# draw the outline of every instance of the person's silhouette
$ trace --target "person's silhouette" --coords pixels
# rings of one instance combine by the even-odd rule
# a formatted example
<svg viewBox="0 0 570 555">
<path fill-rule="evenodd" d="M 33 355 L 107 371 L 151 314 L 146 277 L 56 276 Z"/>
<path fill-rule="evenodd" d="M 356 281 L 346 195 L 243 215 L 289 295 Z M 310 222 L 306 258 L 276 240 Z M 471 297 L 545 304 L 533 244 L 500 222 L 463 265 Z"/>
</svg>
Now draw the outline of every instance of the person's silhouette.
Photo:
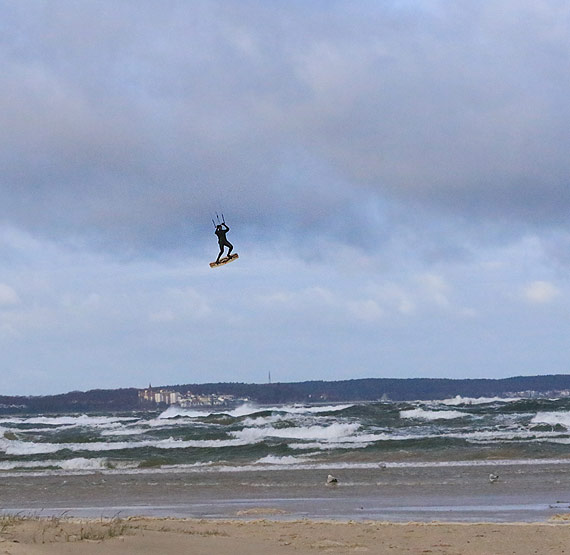
<svg viewBox="0 0 570 555">
<path fill-rule="evenodd" d="M 216 225 L 215 233 L 218 238 L 218 243 L 220 247 L 220 251 L 216 260 L 216 264 L 219 263 L 221 257 L 224 251 L 224 247 L 228 247 L 228 251 L 227 255 L 229 258 L 233 249 L 233 245 L 227 240 L 226 235 L 230 228 L 224 223 Z"/>
</svg>

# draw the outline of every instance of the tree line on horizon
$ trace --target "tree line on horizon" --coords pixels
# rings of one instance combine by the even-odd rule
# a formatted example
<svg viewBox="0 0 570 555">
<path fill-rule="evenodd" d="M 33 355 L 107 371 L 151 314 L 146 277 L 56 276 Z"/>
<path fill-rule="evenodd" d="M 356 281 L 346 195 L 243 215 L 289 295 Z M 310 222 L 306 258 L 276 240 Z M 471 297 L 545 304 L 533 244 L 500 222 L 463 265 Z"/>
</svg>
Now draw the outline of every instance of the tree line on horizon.
<svg viewBox="0 0 570 555">
<path fill-rule="evenodd" d="M 237 399 L 247 399 L 255 403 L 268 404 L 321 402 L 326 403 L 389 400 L 393 401 L 440 400 L 457 396 L 468 397 L 492 397 L 534 392 L 541 394 L 552 392 L 570 392 L 570 375 L 544 375 L 540 376 L 523 376 L 500 379 L 399 378 L 368 378 L 333 381 L 311 381 L 286 383 L 258 384 L 235 382 L 195 384 L 181 384 L 170 386 L 160 386 L 153 389 L 167 389 L 184 393 L 191 391 L 195 394 L 233 395 Z M 137 387 L 105 390 L 75 391 L 63 394 L 43 396 L 0 396 L 0 413 L 86 412 L 129 411 L 144 408 L 140 404 Z"/>
</svg>

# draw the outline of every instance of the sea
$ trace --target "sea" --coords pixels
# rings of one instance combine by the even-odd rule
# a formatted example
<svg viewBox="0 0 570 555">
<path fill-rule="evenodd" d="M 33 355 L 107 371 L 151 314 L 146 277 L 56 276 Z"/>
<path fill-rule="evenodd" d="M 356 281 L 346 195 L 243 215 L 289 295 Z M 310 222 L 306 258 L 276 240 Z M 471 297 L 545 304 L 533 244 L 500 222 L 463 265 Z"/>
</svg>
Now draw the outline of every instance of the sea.
<svg viewBox="0 0 570 555">
<path fill-rule="evenodd" d="M 3 512 L 34 512 L 88 515 L 143 514 L 161 516 L 222 517 L 251 517 L 265 514 L 280 518 L 319 518 L 413 520 L 451 520 L 532 521 L 570 512 L 570 399 L 468 398 L 459 397 L 438 401 L 390 402 L 264 406 L 245 404 L 233 408 L 185 409 L 173 405 L 165 410 L 82 414 L 5 415 L 0 418 L 0 496 Z M 327 484 L 329 474 L 338 480 Z"/>
</svg>

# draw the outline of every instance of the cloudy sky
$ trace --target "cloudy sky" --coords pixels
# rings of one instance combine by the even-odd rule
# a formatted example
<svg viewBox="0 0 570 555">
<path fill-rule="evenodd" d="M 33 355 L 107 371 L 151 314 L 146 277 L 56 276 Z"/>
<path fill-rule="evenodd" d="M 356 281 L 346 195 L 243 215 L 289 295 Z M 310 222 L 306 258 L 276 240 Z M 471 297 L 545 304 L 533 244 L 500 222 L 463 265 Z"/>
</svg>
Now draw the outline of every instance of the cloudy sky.
<svg viewBox="0 0 570 555">
<path fill-rule="evenodd" d="M 266 1 L 168 0 L 34 1 L 0 0 L 0 356 L 4 394 L 39 394 L 91 389 L 214 381 L 266 382 L 270 370 L 273 381 L 375 377 L 497 377 L 568 372 L 570 359 L 570 5 L 564 0 L 518 0 Z M 222 268 L 209 269 L 218 252 L 211 217 L 223 211 L 240 260 Z"/>
</svg>

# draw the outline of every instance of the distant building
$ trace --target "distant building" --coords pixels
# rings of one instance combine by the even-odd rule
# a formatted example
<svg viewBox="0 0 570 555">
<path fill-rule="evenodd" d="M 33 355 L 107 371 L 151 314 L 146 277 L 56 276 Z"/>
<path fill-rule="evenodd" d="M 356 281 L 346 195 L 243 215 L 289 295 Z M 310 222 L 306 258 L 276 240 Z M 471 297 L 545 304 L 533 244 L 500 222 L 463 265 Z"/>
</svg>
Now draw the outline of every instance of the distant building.
<svg viewBox="0 0 570 555">
<path fill-rule="evenodd" d="M 149 388 L 138 391 L 139 402 L 142 404 L 165 405 L 178 405 L 182 407 L 219 406 L 226 406 L 234 403 L 237 399 L 232 395 L 205 394 L 201 395 L 194 394 L 189 391 L 183 394 L 177 391 L 166 389 L 155 389 L 149 384 Z"/>
<path fill-rule="evenodd" d="M 154 392 L 150 383 L 148 389 L 139 390 L 138 393 L 139 401 L 154 402 Z"/>
</svg>

